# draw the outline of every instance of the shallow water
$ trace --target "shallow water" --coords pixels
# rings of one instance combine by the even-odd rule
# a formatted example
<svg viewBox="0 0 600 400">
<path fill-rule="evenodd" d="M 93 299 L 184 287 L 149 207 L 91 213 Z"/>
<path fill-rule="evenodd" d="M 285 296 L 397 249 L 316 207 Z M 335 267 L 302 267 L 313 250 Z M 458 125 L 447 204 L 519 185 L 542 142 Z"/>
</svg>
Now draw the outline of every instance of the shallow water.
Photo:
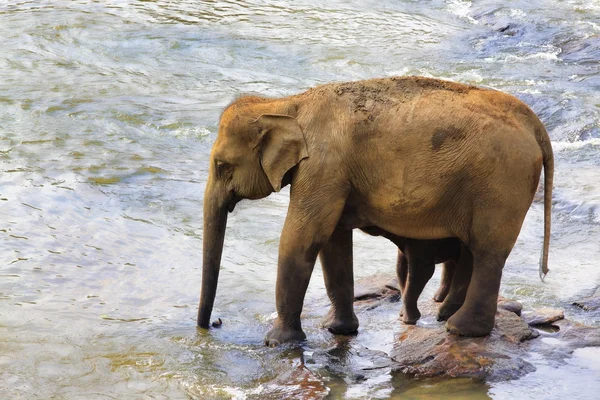
<svg viewBox="0 0 600 400">
<path fill-rule="evenodd" d="M 289 95 L 325 82 L 394 75 L 424 75 L 488 86 L 512 93 L 530 105 L 546 125 L 553 141 L 556 161 L 554 217 L 549 274 L 544 284 L 538 280 L 537 263 L 542 241 L 542 203 L 534 202 L 505 270 L 501 294 L 521 300 L 527 307 L 542 305 L 565 307 L 567 317 L 600 327 L 600 316 L 568 306 L 574 300 L 591 294 L 600 284 L 600 184 L 600 3 L 594 0 L 508 2 L 501 6 L 491 1 L 263 1 L 14 1 L 0 5 L 0 242 L 0 398 L 257 398 L 268 382 L 302 358 L 311 371 L 326 379 L 332 398 L 515 398 L 525 393 L 532 398 L 553 398 L 578 393 L 578 398 L 594 398 L 600 389 L 596 356 L 583 350 L 561 365 L 530 357 L 537 371 L 519 380 L 486 385 L 463 380 L 445 382 L 413 380 L 391 374 L 387 368 L 368 369 L 360 354 L 364 349 L 388 351 L 398 326 L 396 302 L 372 311 L 359 310 L 362 331 L 354 339 L 334 338 L 317 326 L 327 307 L 321 271 L 315 268 L 303 319 L 309 342 L 301 349 L 266 349 L 261 342 L 274 316 L 274 288 L 278 241 L 289 196 L 286 190 L 260 201 L 240 203 L 229 219 L 220 283 L 213 315 L 223 317 L 223 328 L 197 333 L 195 326 L 201 272 L 202 202 L 209 154 L 222 108 L 240 93 L 255 92 L 271 96 Z M 393 270 L 395 251 L 389 243 L 359 233 L 355 234 L 355 276 L 360 277 Z M 439 281 L 439 270 L 423 295 L 430 297 Z"/>
</svg>

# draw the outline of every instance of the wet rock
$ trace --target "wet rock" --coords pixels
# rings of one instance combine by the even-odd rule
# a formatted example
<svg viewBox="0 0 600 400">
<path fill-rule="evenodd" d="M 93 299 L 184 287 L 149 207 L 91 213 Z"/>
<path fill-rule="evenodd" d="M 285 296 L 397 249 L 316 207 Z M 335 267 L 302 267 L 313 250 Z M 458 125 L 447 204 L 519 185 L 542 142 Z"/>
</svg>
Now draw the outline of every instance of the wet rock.
<svg viewBox="0 0 600 400">
<path fill-rule="evenodd" d="M 535 336 L 534 332 L 522 318 L 513 312 L 502 309 L 499 309 L 496 314 L 495 327 L 489 337 L 491 339 L 496 339 L 497 334 L 501 339 L 510 341 L 512 343 L 519 343 L 531 339 Z"/>
<path fill-rule="evenodd" d="M 594 311 L 600 309 L 600 297 L 588 297 L 590 298 L 583 299 L 572 303 L 573 305 L 578 307 L 586 311 Z"/>
<path fill-rule="evenodd" d="M 419 377 L 465 377 L 492 381 L 518 378 L 536 369 L 526 360 L 526 345 L 522 342 L 536 337 L 538 333 L 532 330 L 526 322 L 516 314 L 522 309 L 521 304 L 513 300 L 501 298 L 500 302 L 503 307 L 499 307 L 496 317 L 496 325 L 491 335 L 483 338 L 466 338 L 448 334 L 443 322 L 433 322 L 439 305 L 430 300 L 420 300 L 419 306 L 424 318 L 415 326 L 400 325 L 401 329 L 390 355 L 393 361 L 392 370 Z M 388 286 L 389 279 L 379 277 L 357 282 L 358 287 L 369 288 L 368 293 L 374 293 L 369 297 L 362 297 L 362 303 L 383 301 L 386 295 L 394 293 Z M 431 322 L 422 323 L 425 319 Z"/>
<path fill-rule="evenodd" d="M 540 332 L 538 330 L 534 329 L 532 329 L 532 336 L 528 339 L 534 339 L 539 337 L 540 336 Z"/>
<path fill-rule="evenodd" d="M 519 32 L 519 26 L 514 23 L 508 23 L 505 21 L 500 21 L 495 24 L 491 27 L 496 31 L 502 33 L 505 35 L 514 36 L 518 34 Z"/>
<path fill-rule="evenodd" d="M 306 362 L 306 363 L 319 369 L 324 369 L 329 373 L 335 376 L 348 376 L 351 381 L 359 381 L 375 379 L 383 373 L 389 372 L 394 364 L 394 362 L 387 353 L 379 350 L 370 349 L 365 346 L 347 343 L 339 343 L 328 349 L 315 351 Z"/>
<path fill-rule="evenodd" d="M 511 311 L 499 309 L 496 318 L 496 325 L 490 336 L 479 338 L 466 338 L 448 334 L 443 323 L 436 326 L 404 326 L 398 337 L 391 354 L 392 358 L 396 363 L 394 370 L 418 377 L 432 377 L 436 376 L 457 377 L 466 377 L 491 381 L 512 379 L 517 378 L 535 370 L 533 366 L 525 360 L 526 351 L 521 347 L 522 342 L 533 337 L 534 333 L 522 319 Z"/>
<path fill-rule="evenodd" d="M 301 362 L 296 360 L 292 364 L 290 368 L 271 381 L 261 386 L 258 392 L 248 396 L 249 399 L 271 399 L 292 398 L 318 400 L 326 398 L 329 392 L 322 379 L 321 379 L 311 371 Z"/>
<path fill-rule="evenodd" d="M 591 311 L 600 310 L 600 287 L 598 287 L 592 295 L 588 297 L 578 301 L 571 303 L 574 305 L 586 311 Z"/>
<path fill-rule="evenodd" d="M 361 301 L 371 299 L 376 299 L 398 295 L 399 291 L 398 283 L 396 278 L 388 275 L 378 275 L 375 276 L 364 278 L 356 282 L 354 290 L 355 294 L 354 299 L 356 301 Z"/>
<path fill-rule="evenodd" d="M 434 377 L 471 378 L 488 382 L 514 379 L 535 371 L 535 367 L 528 361 L 533 353 L 550 363 L 558 365 L 571 356 L 575 350 L 588 347 L 600 347 L 600 329 L 588 326 L 564 319 L 564 311 L 545 307 L 532 311 L 523 311 L 521 316 L 522 305 L 517 301 L 499 297 L 495 326 L 491 334 L 485 337 L 477 338 L 460 337 L 447 333 L 445 323 L 436 321 L 435 317 L 439 305 L 431 300 L 421 299 L 418 304 L 423 318 L 415 325 L 403 325 L 398 321 L 399 330 L 390 354 L 391 370 L 417 377 Z M 357 303 L 364 313 L 385 301 L 391 296 L 397 296 L 398 291 L 393 289 L 391 277 L 379 276 L 357 281 Z M 536 325 L 540 330 L 531 328 Z M 377 356 L 382 361 L 385 357 Z"/>
<path fill-rule="evenodd" d="M 541 308 L 531 311 L 525 312 L 523 315 L 524 319 L 530 326 L 549 325 L 558 320 L 564 319 L 564 311 L 562 310 L 551 308 Z"/>
<path fill-rule="evenodd" d="M 498 303 L 498 307 L 500 308 L 514 313 L 518 316 L 520 316 L 522 311 L 522 304 L 514 300 L 506 299 L 499 299 Z"/>
<path fill-rule="evenodd" d="M 573 349 L 584 347 L 589 347 L 591 346 L 600 347 L 600 328 L 588 326 L 574 321 L 564 319 L 559 321 L 554 322 L 553 325 L 560 328 L 560 333 L 557 337 L 567 342 L 567 345 Z"/>
<path fill-rule="evenodd" d="M 551 326 L 555 332 L 549 334 L 545 332 L 542 333 L 540 340 L 532 341 L 530 351 L 545 359 L 550 364 L 558 367 L 572 356 L 575 351 L 579 349 L 600 348 L 600 328 L 587 326 L 567 319 L 563 319 L 554 322 Z"/>
</svg>

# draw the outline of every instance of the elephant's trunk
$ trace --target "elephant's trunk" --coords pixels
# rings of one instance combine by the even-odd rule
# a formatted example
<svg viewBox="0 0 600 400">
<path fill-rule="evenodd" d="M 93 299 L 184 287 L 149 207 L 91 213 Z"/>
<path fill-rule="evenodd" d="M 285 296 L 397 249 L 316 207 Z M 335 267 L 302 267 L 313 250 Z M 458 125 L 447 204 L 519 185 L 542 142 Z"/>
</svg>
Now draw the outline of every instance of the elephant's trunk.
<svg viewBox="0 0 600 400">
<path fill-rule="evenodd" d="M 197 324 L 203 328 L 209 328 L 210 319 L 216 293 L 227 220 L 228 205 L 230 200 L 226 190 L 215 185 L 209 180 L 204 198 L 204 217 L 202 282 Z"/>
</svg>

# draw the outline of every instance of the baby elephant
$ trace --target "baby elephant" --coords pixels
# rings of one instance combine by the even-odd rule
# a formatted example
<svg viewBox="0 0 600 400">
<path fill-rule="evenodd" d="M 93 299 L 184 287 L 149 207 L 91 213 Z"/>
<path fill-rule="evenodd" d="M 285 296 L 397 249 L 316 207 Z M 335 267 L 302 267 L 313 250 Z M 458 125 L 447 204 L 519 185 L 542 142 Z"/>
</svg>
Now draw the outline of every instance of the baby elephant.
<svg viewBox="0 0 600 400">
<path fill-rule="evenodd" d="M 443 302 L 446 298 L 453 283 L 457 286 L 464 285 L 469 286 L 464 273 L 457 275 L 457 281 L 453 282 L 457 265 L 461 252 L 461 247 L 459 239 L 451 238 L 425 241 L 400 238 L 398 246 L 398 255 L 396 269 L 403 305 L 401 313 L 402 322 L 406 324 L 415 324 L 421 315 L 417 306 L 417 301 L 424 287 L 434 273 L 435 264 L 443 263 L 441 280 L 440 285 L 433 297 L 435 302 Z M 438 314 L 439 319 L 447 319 Z"/>
<path fill-rule="evenodd" d="M 398 248 L 398 253 L 396 269 L 403 304 L 401 314 L 402 323 L 414 325 L 421 315 L 417 305 L 417 301 L 425 286 L 434 274 L 435 264 L 444 263 L 441 282 L 434 296 L 435 302 L 443 302 L 449 293 L 453 283 L 456 289 L 467 289 L 469 281 L 471 265 L 461 266 L 461 272 L 456 274 L 457 278 L 453 280 L 461 253 L 461 242 L 455 238 L 448 238 L 433 240 L 422 240 L 410 239 L 391 234 L 375 227 L 368 227 L 361 230 L 372 236 L 383 236 L 395 244 Z M 457 300 L 461 303 L 453 306 L 442 306 L 441 310 L 448 308 L 459 308 L 465 298 Z M 448 318 L 444 313 L 439 313 L 437 319 L 444 320 Z M 452 303 L 457 303 L 455 295 Z M 463 263 L 469 259 L 465 258 Z"/>
</svg>

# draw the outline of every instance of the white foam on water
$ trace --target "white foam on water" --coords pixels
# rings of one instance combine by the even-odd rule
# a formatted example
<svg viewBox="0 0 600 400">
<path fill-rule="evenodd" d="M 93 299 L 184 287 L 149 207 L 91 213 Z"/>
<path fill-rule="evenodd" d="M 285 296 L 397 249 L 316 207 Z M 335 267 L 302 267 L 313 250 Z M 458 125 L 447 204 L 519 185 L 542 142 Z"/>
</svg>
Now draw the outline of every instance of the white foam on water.
<svg viewBox="0 0 600 400">
<path fill-rule="evenodd" d="M 592 138 L 592 139 L 570 142 L 562 141 L 552 142 L 552 147 L 554 152 L 558 152 L 578 150 L 587 147 L 600 147 L 600 138 Z"/>
<path fill-rule="evenodd" d="M 474 24 L 480 23 L 475 19 L 470 16 L 471 11 L 472 7 L 472 1 L 462 0 L 450 0 L 447 7 L 449 12 Z"/>
<path fill-rule="evenodd" d="M 600 347 L 588 347 L 584 348 L 580 348 L 575 350 L 573 354 L 573 363 L 581 365 L 583 368 L 592 370 L 600 372 Z"/>
</svg>

